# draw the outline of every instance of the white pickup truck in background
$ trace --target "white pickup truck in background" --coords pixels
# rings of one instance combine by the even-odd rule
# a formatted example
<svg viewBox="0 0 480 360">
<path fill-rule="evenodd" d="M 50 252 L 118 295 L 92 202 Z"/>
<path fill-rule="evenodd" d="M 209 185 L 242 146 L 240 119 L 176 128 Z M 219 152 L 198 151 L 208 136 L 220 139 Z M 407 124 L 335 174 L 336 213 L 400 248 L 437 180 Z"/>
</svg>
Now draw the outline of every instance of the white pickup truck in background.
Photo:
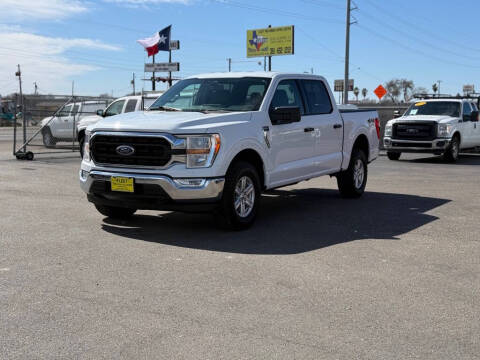
<svg viewBox="0 0 480 360">
<path fill-rule="evenodd" d="M 413 103 L 401 117 L 388 121 L 386 125 L 383 143 L 390 160 L 398 160 L 402 152 L 411 153 L 430 153 L 443 156 L 446 161 L 452 162 L 457 161 L 460 151 L 480 147 L 480 131 L 478 105 L 478 99 L 450 97 L 452 98 L 438 98 L 420 99 Z"/>
<path fill-rule="evenodd" d="M 133 215 L 137 209 L 193 211 L 215 211 L 230 228 L 241 229 L 251 226 L 256 216 L 262 192 L 324 175 L 336 176 L 340 193 L 346 197 L 360 197 L 364 191 L 367 180 L 367 164 L 378 157 L 380 129 L 377 111 L 373 110 L 338 110 L 326 80 L 320 76 L 301 74 L 256 72 L 250 73 L 220 73 L 201 75 L 179 81 L 164 94 L 145 112 L 130 113 L 104 119 L 87 128 L 84 155 L 79 174 L 81 186 L 88 198 L 104 216 L 123 218 Z"/>
<path fill-rule="evenodd" d="M 137 111 L 142 111 L 148 108 L 163 92 L 147 92 L 140 95 L 132 95 L 119 98 L 111 102 L 111 104 L 104 110 L 100 110 L 96 111 L 95 115 L 92 115 L 84 117 L 77 123 L 77 139 L 79 143 L 81 156 L 83 156 L 83 149 L 84 145 L 85 131 L 88 126 L 96 123 L 105 117 L 113 116 L 125 113 Z"/>
</svg>

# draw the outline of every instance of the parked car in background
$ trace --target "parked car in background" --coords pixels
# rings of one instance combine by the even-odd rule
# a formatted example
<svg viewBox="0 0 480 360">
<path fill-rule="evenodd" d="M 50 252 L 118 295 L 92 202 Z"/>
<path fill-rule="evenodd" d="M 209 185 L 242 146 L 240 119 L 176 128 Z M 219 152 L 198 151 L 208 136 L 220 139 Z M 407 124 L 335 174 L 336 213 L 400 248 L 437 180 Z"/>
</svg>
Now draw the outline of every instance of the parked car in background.
<svg viewBox="0 0 480 360">
<path fill-rule="evenodd" d="M 227 226 L 234 229 L 245 229 L 254 222 L 262 192 L 324 175 L 336 176 L 340 194 L 346 197 L 361 197 L 366 186 L 368 164 L 377 158 L 380 133 L 378 115 L 375 110 L 356 109 L 338 110 L 332 93 L 325 78 L 314 75 L 266 72 L 238 73 L 230 72 L 200 75 L 180 81 L 155 101 L 148 111 L 125 114 L 106 119 L 88 127 L 86 133 L 84 155 L 79 174 L 81 187 L 101 214 L 114 218 L 126 218 L 134 214 L 137 209 L 191 211 L 214 211 Z"/>
<path fill-rule="evenodd" d="M 443 156 L 446 161 L 453 162 L 458 159 L 460 151 L 480 147 L 480 133 L 478 99 L 453 97 L 444 97 L 442 98 L 428 98 L 420 99 L 412 104 L 402 116 L 387 122 L 383 143 L 390 160 L 398 160 L 402 152 L 411 153 L 430 153 Z"/>
<path fill-rule="evenodd" d="M 76 126 L 83 118 L 97 113 L 99 110 L 103 110 L 108 104 L 108 100 L 94 100 L 90 101 L 77 102 L 64 105 L 62 109 L 57 112 L 56 116 L 45 117 L 41 122 L 43 144 L 47 147 L 54 147 L 57 142 L 68 141 L 72 141 L 77 138 Z"/>
<path fill-rule="evenodd" d="M 130 112 L 138 111 L 142 111 L 149 108 L 149 106 L 164 92 L 149 92 L 142 95 L 135 95 L 122 97 L 115 100 L 105 109 L 97 111 L 95 115 L 87 116 L 80 120 L 77 125 L 77 139 L 79 143 L 81 156 L 83 156 L 83 149 L 84 145 L 85 131 L 88 126 L 96 123 L 102 119 L 108 117 Z"/>
</svg>

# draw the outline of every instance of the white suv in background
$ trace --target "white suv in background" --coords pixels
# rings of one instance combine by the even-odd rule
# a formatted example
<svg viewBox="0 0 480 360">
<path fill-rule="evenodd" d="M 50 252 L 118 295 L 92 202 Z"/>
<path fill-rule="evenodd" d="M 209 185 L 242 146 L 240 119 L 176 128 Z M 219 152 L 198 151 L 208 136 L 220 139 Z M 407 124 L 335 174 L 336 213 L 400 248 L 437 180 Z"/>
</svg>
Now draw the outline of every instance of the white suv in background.
<svg viewBox="0 0 480 360">
<path fill-rule="evenodd" d="M 56 116 L 51 116 L 44 118 L 41 122 L 43 144 L 47 147 L 54 147 L 57 142 L 66 141 L 73 141 L 76 137 L 76 126 L 83 118 L 103 110 L 108 104 L 109 100 L 92 100 L 90 101 L 76 102 L 64 105 L 62 109 L 57 112 Z"/>
<path fill-rule="evenodd" d="M 83 157 L 83 152 L 85 133 L 87 126 L 94 124 L 104 118 L 130 112 L 138 111 L 142 111 L 149 108 L 153 103 L 163 92 L 152 92 L 150 93 L 145 93 L 142 95 L 135 95 L 122 97 L 115 100 L 104 110 L 100 110 L 96 112 L 96 115 L 84 117 L 77 125 L 77 139 L 79 143 L 81 156 Z"/>
</svg>

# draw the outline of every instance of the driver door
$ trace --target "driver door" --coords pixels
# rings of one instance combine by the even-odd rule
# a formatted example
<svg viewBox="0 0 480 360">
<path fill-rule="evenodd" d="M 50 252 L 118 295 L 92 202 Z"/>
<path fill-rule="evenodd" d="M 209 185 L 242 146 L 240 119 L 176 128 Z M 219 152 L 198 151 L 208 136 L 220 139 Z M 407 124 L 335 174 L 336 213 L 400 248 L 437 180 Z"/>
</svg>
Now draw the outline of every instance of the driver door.
<svg viewBox="0 0 480 360">
<path fill-rule="evenodd" d="M 64 139 L 70 135 L 71 138 L 71 129 L 69 126 L 68 121 L 73 104 L 69 104 L 64 106 L 49 124 L 50 129 L 52 134 L 55 138 Z"/>
<path fill-rule="evenodd" d="M 269 108 L 270 110 L 279 107 L 300 107 L 301 121 L 284 124 L 273 124 L 270 126 L 271 140 L 271 153 L 273 169 L 270 175 L 271 186 L 278 186 L 295 182 L 295 181 L 306 178 L 315 172 L 315 165 L 313 160 L 316 142 L 315 133 L 315 121 L 310 117 L 305 116 L 305 108 L 298 81 L 291 79 L 279 81 Z"/>
</svg>

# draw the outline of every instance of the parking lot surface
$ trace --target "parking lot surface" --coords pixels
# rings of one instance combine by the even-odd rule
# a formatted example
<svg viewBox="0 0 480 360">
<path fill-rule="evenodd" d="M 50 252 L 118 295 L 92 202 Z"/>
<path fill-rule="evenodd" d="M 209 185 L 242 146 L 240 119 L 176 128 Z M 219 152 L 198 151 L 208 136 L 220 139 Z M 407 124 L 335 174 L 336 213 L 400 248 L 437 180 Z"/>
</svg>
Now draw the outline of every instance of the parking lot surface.
<svg viewBox="0 0 480 360">
<path fill-rule="evenodd" d="M 346 200 L 339 197 L 334 179 L 320 178 L 263 195 L 261 213 L 254 227 L 245 232 L 227 232 L 218 228 L 212 216 L 148 211 L 141 211 L 129 222 L 107 220 L 86 199 L 78 184 L 79 157 L 77 153 L 59 155 L 55 158 L 38 156 L 33 162 L 14 160 L 9 140 L 0 139 L 0 358 L 44 358 L 282 359 L 478 359 L 480 352 L 480 155 L 465 155 L 455 164 L 446 164 L 432 156 L 406 155 L 397 163 L 381 157 L 371 165 L 366 194 L 359 200 Z"/>
</svg>

